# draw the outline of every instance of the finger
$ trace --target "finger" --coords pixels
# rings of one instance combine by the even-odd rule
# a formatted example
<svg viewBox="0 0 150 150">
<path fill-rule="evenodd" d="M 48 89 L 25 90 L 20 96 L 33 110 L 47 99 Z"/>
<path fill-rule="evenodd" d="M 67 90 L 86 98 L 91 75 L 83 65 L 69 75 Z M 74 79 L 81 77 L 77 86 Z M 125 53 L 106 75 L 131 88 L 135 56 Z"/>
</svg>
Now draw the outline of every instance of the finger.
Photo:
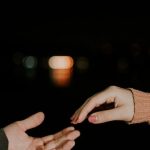
<svg viewBox="0 0 150 150">
<path fill-rule="evenodd" d="M 51 149 L 58 148 L 59 147 L 64 143 L 69 140 L 69 141 L 73 141 L 74 140 L 78 137 L 80 136 L 80 132 L 75 130 L 76 131 L 71 131 L 65 135 L 62 136 L 56 139 L 49 142 L 45 145 L 45 148 L 46 150 Z"/>
<path fill-rule="evenodd" d="M 60 131 L 57 133 L 53 135 L 46 136 L 42 138 L 43 142 L 46 143 L 50 141 L 54 140 L 66 134 L 71 131 L 75 130 L 74 127 L 68 127 L 66 128 L 61 131 Z"/>
<path fill-rule="evenodd" d="M 72 131 L 66 135 L 66 139 L 69 140 L 75 140 L 76 139 L 80 136 L 80 132 L 77 130 L 73 131 Z"/>
<path fill-rule="evenodd" d="M 75 116 L 75 112 L 70 118 L 72 120 L 73 120 Z"/>
<path fill-rule="evenodd" d="M 21 121 L 18 121 L 19 126 L 25 131 L 27 130 L 38 126 L 43 122 L 44 118 L 44 113 L 40 112 L 37 113 Z"/>
<path fill-rule="evenodd" d="M 76 115 L 73 121 L 71 121 L 75 124 L 83 122 L 86 118 L 89 112 L 93 110 L 96 106 L 97 104 L 95 100 L 96 99 L 91 99 L 87 104 L 82 107 L 81 107 L 79 111 L 77 111 Z"/>
<path fill-rule="evenodd" d="M 88 98 L 80 108 L 78 108 L 72 116 L 71 119 L 73 121 L 77 120 L 77 116 L 79 112 L 80 112 L 83 107 L 84 109 L 84 106 L 91 100 L 91 96 L 90 98 Z"/>
<path fill-rule="evenodd" d="M 80 115 L 78 115 L 80 112 L 82 108 L 79 108 L 74 114 L 71 120 L 71 123 L 76 124 L 78 119 L 78 116 Z"/>
<path fill-rule="evenodd" d="M 66 141 L 66 142 L 61 145 L 61 146 L 56 149 L 57 150 L 71 150 L 75 145 L 75 141 Z"/>
<path fill-rule="evenodd" d="M 44 150 L 44 146 L 41 146 L 37 147 L 37 149 L 35 150 Z"/>
<path fill-rule="evenodd" d="M 117 120 L 122 120 L 122 108 L 120 107 L 117 108 L 109 110 L 107 110 L 99 112 L 94 113 L 89 116 L 88 121 L 94 124 L 98 124 L 110 121 Z"/>
<path fill-rule="evenodd" d="M 75 129 L 74 127 L 70 127 L 63 129 L 63 130 L 55 134 L 54 133 L 54 138 L 57 139 L 65 135 L 66 135 L 72 131 L 76 130 Z"/>
<path fill-rule="evenodd" d="M 44 150 L 44 146 L 41 146 L 37 147 L 37 149 L 35 150 Z"/>
<path fill-rule="evenodd" d="M 72 120 L 72 122 L 70 123 L 76 124 L 81 122 L 84 121 L 87 115 L 96 105 L 96 104 L 93 100 L 93 99 L 88 100 L 90 99 L 88 99 L 74 114 Z M 80 114 L 81 113 L 84 108 L 84 111 L 81 117 L 82 117 L 82 119 L 80 118 L 82 120 L 79 120 Z"/>
<path fill-rule="evenodd" d="M 32 146 L 28 148 L 28 149 L 32 149 L 31 147 L 35 146 L 33 147 L 36 147 L 36 150 L 44 150 L 44 144 L 42 140 L 40 139 L 42 138 L 35 138 L 33 139 L 32 140 L 32 144 L 29 146 Z"/>
</svg>

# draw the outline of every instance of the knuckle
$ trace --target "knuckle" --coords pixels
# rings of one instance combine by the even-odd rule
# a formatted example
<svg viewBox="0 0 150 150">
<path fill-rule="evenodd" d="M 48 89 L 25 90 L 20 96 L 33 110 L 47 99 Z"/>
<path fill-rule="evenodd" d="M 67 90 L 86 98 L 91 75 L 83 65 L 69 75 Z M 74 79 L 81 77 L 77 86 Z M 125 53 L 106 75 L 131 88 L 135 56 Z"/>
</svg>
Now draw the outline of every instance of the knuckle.
<svg viewBox="0 0 150 150">
<path fill-rule="evenodd" d="M 116 87 L 118 86 L 112 85 L 108 87 L 108 89 L 115 90 L 119 87 Z"/>
<path fill-rule="evenodd" d="M 104 122 L 105 118 L 105 115 L 98 115 L 97 118 L 97 122 Z"/>
</svg>

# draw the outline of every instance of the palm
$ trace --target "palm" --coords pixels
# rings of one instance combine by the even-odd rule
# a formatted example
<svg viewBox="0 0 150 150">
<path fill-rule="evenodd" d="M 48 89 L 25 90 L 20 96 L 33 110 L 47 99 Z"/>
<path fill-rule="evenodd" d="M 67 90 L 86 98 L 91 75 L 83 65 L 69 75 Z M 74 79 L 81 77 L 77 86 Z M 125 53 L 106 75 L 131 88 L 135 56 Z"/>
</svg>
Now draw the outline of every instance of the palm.
<svg viewBox="0 0 150 150">
<path fill-rule="evenodd" d="M 42 147 L 43 143 L 42 145 L 42 140 L 31 137 L 30 137 L 21 129 L 17 123 L 15 123 L 11 125 L 11 129 L 12 128 L 14 132 L 13 131 L 11 136 L 12 136 L 11 140 L 12 139 L 10 144 L 10 148 L 11 146 L 12 148 L 11 150 L 33 150 L 37 148 L 37 147 L 41 145 Z M 15 143 L 15 147 L 13 149 L 13 146 Z M 16 138 L 17 137 L 19 138 Z"/>
</svg>

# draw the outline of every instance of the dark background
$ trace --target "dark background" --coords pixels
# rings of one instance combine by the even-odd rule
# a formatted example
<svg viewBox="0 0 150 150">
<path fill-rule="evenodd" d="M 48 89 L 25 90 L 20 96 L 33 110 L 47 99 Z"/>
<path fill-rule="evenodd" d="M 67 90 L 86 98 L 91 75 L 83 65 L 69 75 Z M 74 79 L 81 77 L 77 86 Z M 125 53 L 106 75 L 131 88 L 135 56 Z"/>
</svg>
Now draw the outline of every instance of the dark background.
<svg viewBox="0 0 150 150">
<path fill-rule="evenodd" d="M 17 15 L 12 13 L 7 14 L 1 16 L 1 24 L 0 64 L 0 124 L 0 128 L 16 120 L 22 119 L 38 111 L 43 111 L 46 116 L 44 123 L 36 129 L 28 133 L 35 136 L 40 136 L 54 133 L 70 125 L 70 117 L 73 113 L 87 98 L 95 93 L 100 91 L 110 85 L 116 85 L 126 88 L 131 87 L 148 92 L 150 87 L 150 29 L 149 16 L 136 14 L 124 15 L 120 14 L 116 15 L 102 13 L 96 14 L 79 15 L 67 13 L 58 15 L 54 13 L 44 14 L 37 13 L 29 14 L 24 13 L 20 15 L 18 11 Z M 88 149 L 113 148 L 121 149 L 118 143 L 125 148 L 137 145 L 143 149 L 148 145 L 148 140 L 146 137 L 150 132 L 150 128 L 147 124 L 129 125 L 123 122 L 111 122 L 99 125 L 92 125 L 85 121 L 84 123 L 76 126 L 75 127 L 81 131 L 81 137 L 76 141 L 77 145 L 74 149 Z M 49 70 L 45 63 L 43 67 L 43 60 L 54 55 L 68 55 L 72 56 L 75 62 L 72 79 L 70 85 L 66 87 L 59 87 L 54 85 L 49 76 Z M 23 65 L 21 58 L 32 55 L 36 57 L 38 61 L 37 67 L 31 72 L 31 76 L 28 76 L 28 71 Z M 77 68 L 76 61 L 81 57 L 87 58 L 89 64 L 87 69 L 82 71 Z M 17 55 L 17 64 L 14 59 Z"/>
</svg>

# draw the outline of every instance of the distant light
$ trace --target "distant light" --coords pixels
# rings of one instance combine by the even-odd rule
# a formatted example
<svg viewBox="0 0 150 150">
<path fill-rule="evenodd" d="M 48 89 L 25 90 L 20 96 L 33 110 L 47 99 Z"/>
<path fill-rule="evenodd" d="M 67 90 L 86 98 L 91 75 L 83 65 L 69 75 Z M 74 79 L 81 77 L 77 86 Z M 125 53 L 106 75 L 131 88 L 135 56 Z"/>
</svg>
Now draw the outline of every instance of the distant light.
<svg viewBox="0 0 150 150">
<path fill-rule="evenodd" d="M 85 57 L 79 57 L 77 60 L 76 65 L 79 70 L 87 70 L 89 66 L 89 62 L 87 58 Z"/>
<path fill-rule="evenodd" d="M 28 69 L 32 69 L 36 68 L 37 64 L 37 58 L 33 56 L 28 56 L 24 58 L 23 61 L 23 65 Z"/>
<path fill-rule="evenodd" d="M 49 58 L 48 63 L 49 67 L 53 69 L 69 69 L 73 67 L 74 62 L 72 57 L 70 56 L 53 56 Z"/>
</svg>

